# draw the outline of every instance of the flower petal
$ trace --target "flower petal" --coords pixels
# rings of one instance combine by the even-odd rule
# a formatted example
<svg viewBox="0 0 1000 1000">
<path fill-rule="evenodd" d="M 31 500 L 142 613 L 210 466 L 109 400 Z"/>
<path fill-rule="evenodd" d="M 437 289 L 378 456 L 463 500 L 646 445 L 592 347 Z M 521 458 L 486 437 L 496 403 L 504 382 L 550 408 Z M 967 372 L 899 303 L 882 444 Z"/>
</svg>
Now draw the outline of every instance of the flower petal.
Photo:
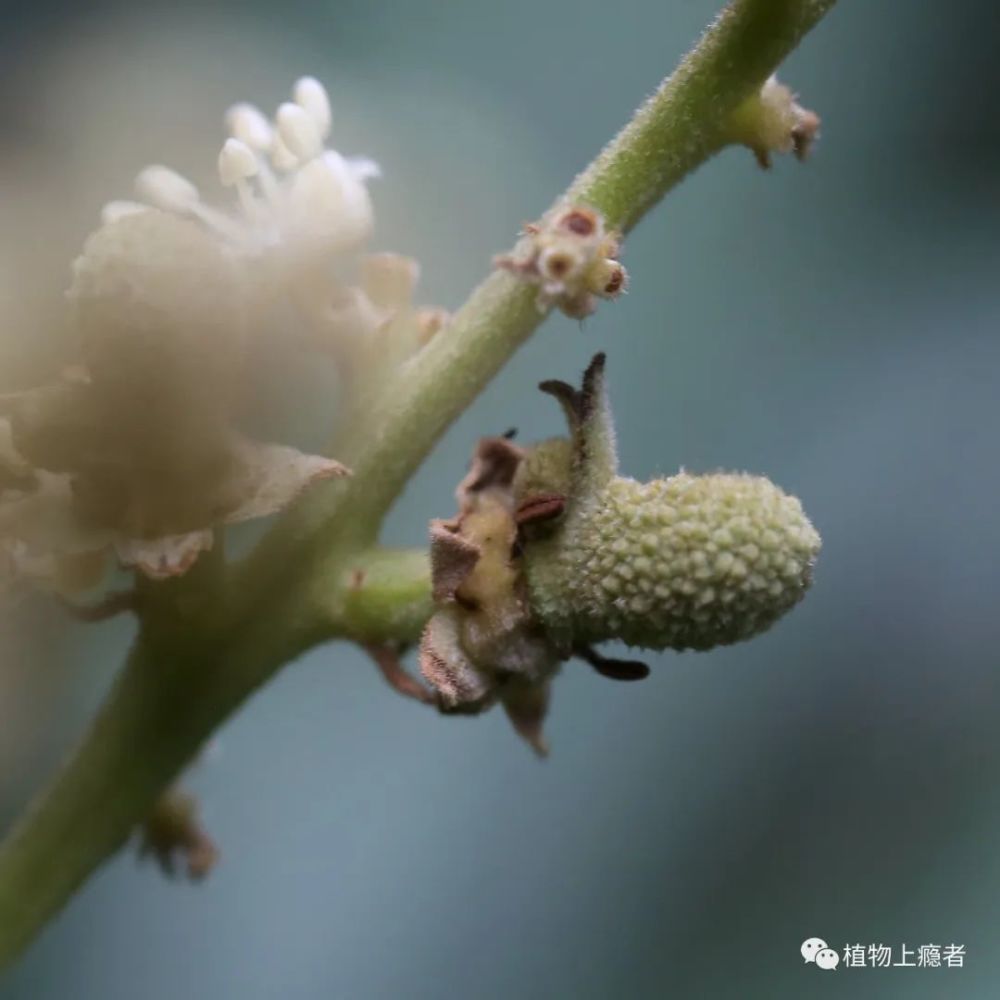
<svg viewBox="0 0 1000 1000">
<path fill-rule="evenodd" d="M 292 447 L 272 444 L 264 444 L 243 440 L 236 449 L 238 471 L 234 474 L 233 493 L 243 499 L 222 518 L 227 523 L 235 523 L 272 514 L 286 507 L 314 482 L 336 476 L 349 475 L 349 470 L 339 462 L 322 456 L 306 454 Z"/>
<path fill-rule="evenodd" d="M 14 447 L 13 434 L 10 421 L 0 417 L 0 494 L 5 490 L 22 490 L 30 487 L 33 481 L 33 475 L 30 466 Z"/>
<path fill-rule="evenodd" d="M 432 572 L 433 598 L 437 603 L 453 600 L 457 591 L 481 557 L 481 548 L 472 541 L 462 537 L 460 520 L 453 520 L 433 519 L 430 525 L 431 544 L 430 549 Z"/>
<path fill-rule="evenodd" d="M 152 579 L 164 579 L 182 575 L 193 566 L 200 554 L 211 549 L 213 544 L 213 532 L 209 529 L 184 534 L 168 536 L 156 539 L 120 539 L 115 542 L 115 549 L 123 565 L 136 568 Z"/>
<path fill-rule="evenodd" d="M 418 262 L 412 258 L 392 253 L 378 253 L 364 256 L 361 263 L 362 273 L 362 285 L 369 298 L 376 306 L 391 312 L 409 306 L 412 302 L 420 271 Z"/>
</svg>

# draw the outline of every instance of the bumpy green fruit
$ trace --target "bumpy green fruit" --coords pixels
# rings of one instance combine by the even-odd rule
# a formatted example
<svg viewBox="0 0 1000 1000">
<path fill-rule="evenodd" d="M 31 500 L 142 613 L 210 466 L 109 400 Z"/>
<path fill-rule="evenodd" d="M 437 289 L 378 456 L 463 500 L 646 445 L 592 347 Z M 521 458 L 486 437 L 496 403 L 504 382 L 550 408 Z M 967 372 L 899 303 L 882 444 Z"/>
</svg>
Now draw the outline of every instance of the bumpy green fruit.
<svg viewBox="0 0 1000 1000">
<path fill-rule="evenodd" d="M 562 532 L 530 548 L 528 577 L 533 609 L 549 631 L 576 642 L 595 643 L 617 638 L 644 648 L 705 649 L 746 639 L 766 629 L 805 594 L 820 540 L 798 502 L 761 477 L 722 474 L 698 476 L 683 474 L 646 483 L 616 476 L 570 518 Z"/>
<path fill-rule="evenodd" d="M 525 546 L 525 564 L 532 611 L 552 639 L 566 650 L 615 638 L 645 648 L 705 649 L 746 639 L 764 630 L 801 599 L 808 587 L 821 540 L 797 501 L 764 478 L 739 474 L 679 475 L 644 483 L 616 475 L 613 427 L 603 388 L 603 359 L 599 357 L 587 372 L 581 393 L 559 382 L 544 387 L 560 399 L 570 420 L 575 455 L 563 519 Z M 535 475 L 524 478 L 523 485 L 544 493 L 547 486 Z M 541 471 L 558 465 L 546 459 L 524 465 Z M 518 501 L 530 507 L 530 494 L 521 491 Z"/>
</svg>

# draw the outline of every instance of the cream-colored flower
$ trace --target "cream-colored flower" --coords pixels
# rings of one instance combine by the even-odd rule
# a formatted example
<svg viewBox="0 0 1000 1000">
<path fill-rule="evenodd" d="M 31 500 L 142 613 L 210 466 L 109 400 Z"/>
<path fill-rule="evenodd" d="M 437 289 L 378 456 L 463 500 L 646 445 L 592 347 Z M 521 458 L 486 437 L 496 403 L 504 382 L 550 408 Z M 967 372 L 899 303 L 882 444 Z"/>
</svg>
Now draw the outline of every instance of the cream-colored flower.
<svg viewBox="0 0 1000 1000">
<path fill-rule="evenodd" d="M 198 481 L 171 480 L 167 471 L 130 466 L 125 462 L 102 469 L 81 454 L 81 463 L 69 472 L 52 472 L 36 467 L 18 489 L 0 489 L 0 592 L 9 588 L 15 578 L 28 580 L 60 593 L 71 594 L 99 584 L 105 574 L 112 551 L 123 566 L 137 569 L 155 579 L 183 574 L 214 541 L 212 527 L 267 516 L 284 508 L 313 482 L 348 472 L 339 462 L 280 445 L 257 443 L 231 431 L 226 451 L 219 454 L 221 473 Z M 13 438 L 9 422 L 0 418 L 0 442 Z M 11 454 L 20 462 L 25 462 L 12 447 Z"/>
<path fill-rule="evenodd" d="M 229 131 L 217 161 L 220 181 L 236 195 L 230 209 L 207 204 L 191 182 L 164 165 L 146 167 L 136 178 L 137 201 L 111 202 L 74 264 L 69 298 L 75 313 L 81 355 L 71 375 L 38 388 L 0 398 L 0 529 L 4 570 L 58 587 L 68 564 L 84 558 L 94 566 L 109 552 L 153 578 L 181 574 L 212 544 L 214 527 L 275 513 L 316 479 L 347 474 L 335 460 L 252 441 L 239 432 L 235 418 L 243 402 L 250 343 L 278 316 L 294 340 L 331 353 L 341 369 L 341 388 L 356 396 L 412 356 L 446 320 L 440 311 L 417 309 L 413 296 L 419 272 L 416 262 L 396 254 L 361 255 L 374 225 L 367 183 L 379 170 L 371 160 L 347 158 L 327 146 L 333 118 L 326 90 L 306 76 L 271 119 L 249 104 L 236 105 L 226 114 Z"/>
</svg>

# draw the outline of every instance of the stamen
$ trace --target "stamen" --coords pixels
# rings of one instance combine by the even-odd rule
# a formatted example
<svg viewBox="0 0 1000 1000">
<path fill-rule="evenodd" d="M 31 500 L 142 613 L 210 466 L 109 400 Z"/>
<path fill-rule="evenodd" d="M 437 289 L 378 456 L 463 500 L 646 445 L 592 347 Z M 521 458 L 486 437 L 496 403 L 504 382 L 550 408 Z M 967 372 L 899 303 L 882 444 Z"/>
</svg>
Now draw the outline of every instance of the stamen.
<svg viewBox="0 0 1000 1000">
<path fill-rule="evenodd" d="M 322 152 L 323 144 L 320 131 L 310 114 L 297 104 L 285 103 L 279 107 L 276 118 L 280 138 L 291 153 L 302 161 L 312 160 Z"/>
<path fill-rule="evenodd" d="M 332 112 L 327 92 L 323 86 L 316 78 L 306 76 L 301 78 L 296 82 L 293 93 L 295 102 L 307 112 L 319 131 L 321 138 L 326 138 L 330 133 L 332 122 Z"/>
<path fill-rule="evenodd" d="M 261 162 L 251 148 L 238 139 L 230 138 L 225 143 L 219 155 L 218 167 L 221 183 L 227 187 L 235 187 L 240 206 L 245 216 L 253 223 L 259 220 L 261 215 L 261 204 L 255 199 L 248 180 L 258 174 Z"/>
<path fill-rule="evenodd" d="M 250 147 L 239 139 L 228 138 L 223 146 L 218 159 L 218 167 L 220 179 L 223 186 L 231 187 L 257 174 L 259 169 L 258 158 Z"/>
<path fill-rule="evenodd" d="M 381 169 L 378 163 L 369 158 L 361 156 L 345 158 L 347 163 L 356 178 L 361 181 L 380 178 L 382 175 Z"/>
<path fill-rule="evenodd" d="M 342 156 L 337 152 L 329 150 L 298 170 L 289 189 L 289 203 L 291 230 L 297 237 L 319 242 L 331 252 L 341 252 L 364 241 L 370 234 L 373 221 L 371 203 L 366 188 L 355 176 Z"/>
<path fill-rule="evenodd" d="M 269 150 L 274 138 L 274 129 L 263 113 L 253 105 L 246 103 L 239 103 L 230 108 L 225 117 L 228 130 L 233 137 L 241 141 L 254 150 L 264 152 Z"/>
<path fill-rule="evenodd" d="M 164 166 L 155 165 L 146 168 L 137 176 L 135 186 L 138 194 L 152 205 L 165 211 L 194 217 L 227 239 L 240 239 L 243 232 L 239 224 L 224 213 L 200 201 L 198 192 L 194 185 L 181 175 Z"/>
<path fill-rule="evenodd" d="M 149 210 L 149 206 L 131 200 L 115 200 L 106 204 L 101 211 L 101 222 L 106 225 L 111 224 L 122 218 Z"/>
<path fill-rule="evenodd" d="M 294 171 L 299 165 L 299 160 L 289 149 L 280 135 L 276 135 L 270 151 L 271 155 L 271 161 L 275 169 L 282 173 Z"/>
<path fill-rule="evenodd" d="M 135 181 L 135 189 L 140 198 L 163 210 L 183 214 L 190 212 L 199 203 L 199 194 L 197 188 L 183 176 L 167 167 L 153 164 L 140 172 Z"/>
<path fill-rule="evenodd" d="M 280 189 L 271 164 L 265 159 L 259 159 L 258 166 L 257 183 L 265 201 L 272 206 L 278 203 L 280 195 Z"/>
<path fill-rule="evenodd" d="M 236 219 L 222 211 L 202 202 L 197 202 L 190 207 L 189 214 L 207 227 L 213 230 L 224 239 L 236 245 L 246 245 L 248 228 L 243 225 Z"/>
</svg>

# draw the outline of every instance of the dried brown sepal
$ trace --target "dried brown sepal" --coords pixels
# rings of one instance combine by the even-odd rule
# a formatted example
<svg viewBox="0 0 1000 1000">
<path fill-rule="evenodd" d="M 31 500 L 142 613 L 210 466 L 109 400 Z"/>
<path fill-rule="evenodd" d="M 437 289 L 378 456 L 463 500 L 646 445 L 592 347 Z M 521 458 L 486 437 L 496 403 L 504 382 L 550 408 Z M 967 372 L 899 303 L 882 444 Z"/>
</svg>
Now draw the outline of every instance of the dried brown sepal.
<svg viewBox="0 0 1000 1000">
<path fill-rule="evenodd" d="M 175 786 L 162 794 L 140 828 L 139 858 L 151 856 L 166 876 L 172 878 L 178 873 L 178 864 L 183 862 L 187 877 L 194 882 L 203 880 L 218 862 L 220 855 L 218 847 L 201 825 L 197 800 L 193 795 Z"/>
<path fill-rule="evenodd" d="M 821 121 L 817 114 L 796 104 L 799 119 L 793 127 L 791 133 L 794 154 L 801 163 L 807 158 L 815 141 L 819 138 L 819 132 Z"/>
<path fill-rule="evenodd" d="M 211 550 L 214 540 L 213 532 L 207 529 L 189 533 L 152 539 L 122 538 L 114 543 L 115 551 L 123 567 L 136 569 L 151 580 L 162 580 L 183 575 L 193 566 L 201 554 Z"/>
<path fill-rule="evenodd" d="M 491 706 L 495 700 L 495 692 L 487 677 L 475 667 L 462 647 L 458 623 L 453 614 L 440 611 L 429 620 L 422 637 L 420 649 L 420 672 L 437 694 L 441 710 L 477 714 Z"/>
<path fill-rule="evenodd" d="M 542 731 L 548 711 L 550 698 L 550 682 L 546 680 L 541 682 L 533 682 L 520 677 L 511 677 L 501 690 L 501 702 L 505 712 L 518 735 L 522 737 L 539 757 L 547 757 L 550 749 Z"/>
<path fill-rule="evenodd" d="M 435 602 L 444 602 L 455 599 L 456 593 L 480 558 L 481 550 L 476 544 L 460 534 L 461 525 L 459 518 L 449 520 L 433 519 L 430 526 L 430 548 L 432 583 L 432 595 Z"/>
<path fill-rule="evenodd" d="M 564 494 L 541 493 L 530 496 L 520 503 L 515 513 L 515 522 L 519 528 L 526 525 L 549 521 L 559 517 L 565 510 L 567 498 Z"/>
<path fill-rule="evenodd" d="M 398 650 L 389 646 L 372 644 L 368 644 L 364 647 L 378 668 L 380 674 L 391 688 L 406 697 L 425 704 L 435 704 L 436 700 L 433 693 L 408 672 L 403 665 Z"/>
<path fill-rule="evenodd" d="M 519 527 L 515 511 L 514 482 L 526 452 L 505 436 L 483 439 L 478 443 L 468 472 L 456 490 L 459 512 L 455 518 L 431 522 L 431 555 L 433 595 L 437 608 L 422 636 L 420 655 L 421 674 L 434 690 L 442 711 L 451 714 L 479 714 L 500 700 L 506 705 L 508 693 L 513 699 L 511 721 L 537 750 L 541 747 L 541 715 L 548 698 L 529 697 L 529 688 L 546 683 L 561 659 L 532 623 L 518 564 L 516 545 Z M 551 496 L 547 500 L 550 509 L 558 500 Z"/>
</svg>

